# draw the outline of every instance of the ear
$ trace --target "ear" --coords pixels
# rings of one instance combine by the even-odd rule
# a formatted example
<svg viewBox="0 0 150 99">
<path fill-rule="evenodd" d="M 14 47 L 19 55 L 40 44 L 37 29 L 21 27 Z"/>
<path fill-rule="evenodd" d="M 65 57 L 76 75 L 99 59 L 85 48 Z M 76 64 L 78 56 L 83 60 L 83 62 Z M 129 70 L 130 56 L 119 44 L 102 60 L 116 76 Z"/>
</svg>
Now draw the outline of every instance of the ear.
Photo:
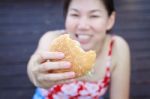
<svg viewBox="0 0 150 99">
<path fill-rule="evenodd" d="M 114 25 L 115 21 L 116 14 L 117 13 L 113 12 L 112 13 L 109 17 L 108 21 L 107 30 L 111 30 Z"/>
</svg>

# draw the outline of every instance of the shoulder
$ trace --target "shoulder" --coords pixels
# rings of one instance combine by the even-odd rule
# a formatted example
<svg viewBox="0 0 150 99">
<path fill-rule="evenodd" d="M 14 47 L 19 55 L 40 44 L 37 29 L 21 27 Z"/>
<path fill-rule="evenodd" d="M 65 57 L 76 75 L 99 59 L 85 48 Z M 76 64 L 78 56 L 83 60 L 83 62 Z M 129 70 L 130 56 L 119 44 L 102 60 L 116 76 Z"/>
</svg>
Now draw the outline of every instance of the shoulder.
<svg viewBox="0 0 150 99">
<path fill-rule="evenodd" d="M 126 40 L 123 38 L 119 36 L 115 36 L 114 39 L 113 54 L 113 61 L 115 58 L 115 64 L 113 64 L 113 67 L 111 73 L 111 96 L 114 96 L 111 98 L 114 98 L 118 96 L 117 94 L 117 96 L 113 95 L 117 93 L 114 92 L 114 90 L 118 90 L 119 95 L 120 93 L 119 97 L 126 97 L 126 98 L 123 99 L 128 99 L 127 97 L 128 97 L 130 79 L 130 70 L 131 66 L 130 61 L 130 55 L 129 46 Z M 119 85 L 121 82 L 121 86 Z"/>
<path fill-rule="evenodd" d="M 43 36 L 39 39 L 42 40 L 49 39 L 50 38 L 54 38 L 60 35 L 65 33 L 65 30 L 52 30 L 54 31 L 49 31 L 43 34 Z"/>
<path fill-rule="evenodd" d="M 124 65 L 129 63 L 130 59 L 130 49 L 128 43 L 123 37 L 119 36 L 114 36 L 114 38 L 112 39 L 114 39 L 113 54 L 113 59 L 115 63 L 115 66 L 119 65 L 120 68 L 120 66 L 124 66 Z"/>
<path fill-rule="evenodd" d="M 113 38 L 114 40 L 114 49 L 117 50 L 118 54 L 119 52 L 128 51 L 129 50 L 129 46 L 128 43 L 123 37 L 115 35 Z"/>
<path fill-rule="evenodd" d="M 52 40 L 60 35 L 65 33 L 65 30 L 55 30 L 53 31 L 49 31 L 45 33 L 44 34 L 40 39 L 39 43 L 42 42 L 48 41 L 52 41 Z"/>
</svg>

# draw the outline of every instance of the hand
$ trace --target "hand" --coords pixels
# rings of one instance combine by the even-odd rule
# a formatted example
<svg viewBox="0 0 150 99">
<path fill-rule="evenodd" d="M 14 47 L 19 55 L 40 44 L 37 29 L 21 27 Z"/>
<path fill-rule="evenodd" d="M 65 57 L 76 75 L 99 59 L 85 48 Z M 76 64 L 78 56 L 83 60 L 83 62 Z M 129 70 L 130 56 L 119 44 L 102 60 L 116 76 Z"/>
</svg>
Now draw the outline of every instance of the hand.
<svg viewBox="0 0 150 99">
<path fill-rule="evenodd" d="M 37 59 L 33 65 L 34 65 L 32 71 L 32 73 L 34 77 L 34 84 L 39 87 L 46 88 L 48 88 L 53 85 L 59 82 L 60 81 L 64 80 L 64 81 L 68 79 L 74 78 L 75 74 L 74 72 L 70 72 L 58 73 L 51 73 L 47 71 L 49 71 L 57 69 L 64 69 L 69 68 L 71 67 L 71 63 L 66 61 L 58 61 L 52 62 L 47 60 L 56 59 L 60 59 L 64 58 L 64 54 L 60 52 L 39 52 L 41 53 L 36 53 L 36 58 L 37 56 L 36 60 Z"/>
</svg>

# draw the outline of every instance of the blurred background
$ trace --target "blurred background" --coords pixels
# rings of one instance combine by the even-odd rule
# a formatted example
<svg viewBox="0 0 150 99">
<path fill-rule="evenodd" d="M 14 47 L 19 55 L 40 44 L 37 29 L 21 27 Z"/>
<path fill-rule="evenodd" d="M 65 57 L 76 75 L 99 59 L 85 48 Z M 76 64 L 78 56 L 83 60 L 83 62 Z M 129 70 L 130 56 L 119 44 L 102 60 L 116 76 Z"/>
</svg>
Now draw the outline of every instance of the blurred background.
<svg viewBox="0 0 150 99">
<path fill-rule="evenodd" d="M 62 10 L 62 4 L 63 0 L 0 0 L 0 99 L 31 99 L 34 92 L 34 87 L 29 80 L 26 71 L 27 67 L 27 63 L 31 55 L 34 51 L 38 43 L 39 38 L 46 32 L 50 30 L 63 29 L 64 27 L 64 22 Z M 117 14 L 116 23 L 113 32 L 124 37 L 130 45 L 131 51 L 132 66 L 131 69 L 131 88 L 130 99 L 150 99 L 150 0 L 115 0 L 116 10 L 117 8 Z M 107 99 L 107 95 L 106 98 Z"/>
</svg>

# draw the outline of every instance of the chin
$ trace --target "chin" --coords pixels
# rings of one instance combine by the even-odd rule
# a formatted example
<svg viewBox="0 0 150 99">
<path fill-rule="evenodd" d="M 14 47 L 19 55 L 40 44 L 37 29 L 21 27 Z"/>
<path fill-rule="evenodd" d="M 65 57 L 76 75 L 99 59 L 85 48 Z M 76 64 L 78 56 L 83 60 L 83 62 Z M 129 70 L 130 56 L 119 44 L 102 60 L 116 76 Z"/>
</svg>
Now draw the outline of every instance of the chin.
<svg viewBox="0 0 150 99">
<path fill-rule="evenodd" d="M 81 48 L 85 51 L 93 50 L 91 46 L 85 45 L 81 45 Z"/>
</svg>

